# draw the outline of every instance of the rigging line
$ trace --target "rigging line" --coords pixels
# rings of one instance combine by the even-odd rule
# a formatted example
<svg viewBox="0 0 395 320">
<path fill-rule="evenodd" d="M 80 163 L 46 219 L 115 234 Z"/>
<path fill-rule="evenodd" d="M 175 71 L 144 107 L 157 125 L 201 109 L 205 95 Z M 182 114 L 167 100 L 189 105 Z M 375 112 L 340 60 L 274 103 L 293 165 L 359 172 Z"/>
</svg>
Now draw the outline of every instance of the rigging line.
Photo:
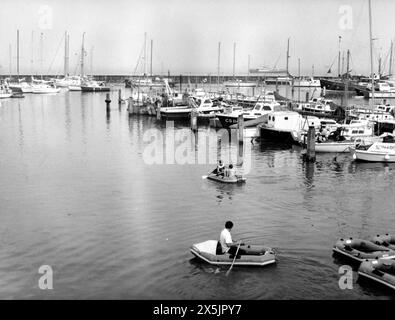
<svg viewBox="0 0 395 320">
<path fill-rule="evenodd" d="M 65 36 L 66 35 L 63 35 L 60 41 L 58 46 L 54 57 L 49 67 L 47 74 L 50 74 L 50 71 L 55 60 L 59 51 L 61 45 Z M 57 74 L 56 75 L 57 77 Z"/>
<path fill-rule="evenodd" d="M 136 66 L 134 70 L 134 73 L 132 74 L 136 75 L 137 68 L 138 68 L 141 62 L 141 58 L 143 54 L 144 50 L 144 43 L 140 52 L 138 60 Z"/>
</svg>

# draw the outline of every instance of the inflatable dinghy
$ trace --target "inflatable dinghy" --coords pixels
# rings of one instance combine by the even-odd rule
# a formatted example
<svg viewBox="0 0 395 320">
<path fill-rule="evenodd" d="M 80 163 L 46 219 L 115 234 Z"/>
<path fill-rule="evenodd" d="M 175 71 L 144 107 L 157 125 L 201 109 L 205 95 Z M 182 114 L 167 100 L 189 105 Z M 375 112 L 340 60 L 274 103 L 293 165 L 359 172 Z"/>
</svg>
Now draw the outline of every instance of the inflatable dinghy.
<svg viewBox="0 0 395 320">
<path fill-rule="evenodd" d="M 207 176 L 207 179 L 209 179 L 220 182 L 225 183 L 244 183 L 246 180 L 247 179 L 239 175 L 235 175 L 234 177 L 227 177 L 220 175 L 218 175 L 211 173 Z"/>
<path fill-rule="evenodd" d="M 246 253 L 241 255 L 238 254 L 233 265 L 236 266 L 263 266 L 275 263 L 276 259 L 274 251 L 269 247 L 254 245 L 241 245 L 239 250 L 243 249 Z M 210 264 L 217 265 L 232 265 L 235 256 L 227 253 L 221 254 L 216 254 L 217 249 L 218 241 L 214 240 L 209 240 L 204 242 L 193 245 L 190 250 L 193 255 L 202 260 Z"/>
<path fill-rule="evenodd" d="M 339 254 L 350 258 L 359 262 L 361 262 L 366 259 L 395 258 L 395 251 L 383 246 L 378 245 L 370 241 L 365 241 L 367 240 L 348 238 L 350 239 L 341 239 L 337 241 L 333 248 L 334 252 Z"/>
<path fill-rule="evenodd" d="M 374 237 L 372 241 L 376 244 L 378 245 L 387 247 L 392 250 L 395 250 L 395 236 L 392 236 L 388 233 L 384 235 L 378 235 Z"/>
<path fill-rule="evenodd" d="M 363 261 L 359 268 L 358 273 L 359 275 L 384 285 L 394 290 L 395 290 L 395 260 L 381 259 L 376 260 L 369 260 Z"/>
</svg>

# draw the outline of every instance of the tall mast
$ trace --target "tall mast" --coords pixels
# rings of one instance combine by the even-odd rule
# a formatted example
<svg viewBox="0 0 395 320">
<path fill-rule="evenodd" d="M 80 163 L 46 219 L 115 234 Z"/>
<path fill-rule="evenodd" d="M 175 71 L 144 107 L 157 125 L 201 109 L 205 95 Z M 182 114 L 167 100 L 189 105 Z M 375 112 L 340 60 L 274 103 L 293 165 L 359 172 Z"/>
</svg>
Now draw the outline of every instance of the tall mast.
<svg viewBox="0 0 395 320">
<path fill-rule="evenodd" d="M 17 30 L 17 76 L 19 80 L 19 73 L 20 75 L 19 68 L 19 30 Z"/>
<path fill-rule="evenodd" d="M 373 59 L 373 46 L 372 31 L 372 27 L 371 8 L 371 0 L 368 0 L 369 8 L 369 30 L 370 50 L 370 59 L 371 79 L 371 88 L 372 96 L 370 101 L 370 105 L 373 112 L 374 104 L 374 89 L 375 91 L 374 84 L 374 78 Z"/>
<path fill-rule="evenodd" d="M 218 57 L 217 72 L 217 83 L 219 86 L 220 72 L 220 56 L 221 46 L 221 42 L 219 42 L 218 45 Z"/>
<path fill-rule="evenodd" d="M 382 62 L 381 56 L 381 52 L 379 57 L 378 64 L 378 74 L 380 79 L 381 77 L 382 72 L 381 69 L 381 60 Z"/>
<path fill-rule="evenodd" d="M 341 40 L 341 36 L 339 36 L 338 49 L 338 75 L 340 78 L 340 57 L 341 53 L 340 48 Z"/>
<path fill-rule="evenodd" d="M 144 35 L 144 76 L 146 76 L 147 72 L 147 57 L 146 53 L 147 55 L 146 39 L 146 32 Z"/>
<path fill-rule="evenodd" d="M 69 73 L 69 37 L 67 31 L 65 31 L 65 55 L 64 60 L 64 74 L 66 77 Z"/>
<path fill-rule="evenodd" d="M 9 69 L 10 79 L 11 81 L 12 71 L 12 51 L 11 42 L 9 45 Z"/>
<path fill-rule="evenodd" d="M 41 76 L 41 80 L 43 77 L 43 33 L 41 33 L 40 36 L 40 64 Z"/>
<path fill-rule="evenodd" d="M 67 33 L 67 31 L 65 31 L 64 34 L 64 76 L 66 77 L 69 73 L 69 37 Z"/>
<path fill-rule="evenodd" d="M 286 62 L 286 68 L 287 76 L 289 76 L 289 57 L 290 59 L 289 52 L 289 37 L 287 43 L 287 47 Z"/>
<path fill-rule="evenodd" d="M 299 80 L 298 93 L 298 102 L 300 102 L 300 86 L 301 82 L 300 67 L 300 58 L 298 58 L 298 76 Z"/>
<path fill-rule="evenodd" d="M 250 55 L 248 55 L 248 68 L 247 75 L 249 79 L 250 71 Z"/>
<path fill-rule="evenodd" d="M 392 75 L 392 68 L 393 60 L 392 62 L 393 58 L 393 43 L 391 39 L 390 55 L 389 70 L 389 77 L 393 76 Z"/>
<path fill-rule="evenodd" d="M 90 58 L 90 73 L 93 78 L 93 54 L 94 46 L 91 47 Z"/>
<path fill-rule="evenodd" d="M 152 64 L 153 56 L 152 58 L 153 50 L 153 41 L 151 38 L 151 45 L 150 60 L 150 75 L 152 78 Z"/>
<path fill-rule="evenodd" d="M 30 59 L 31 65 L 31 73 L 33 76 L 34 72 L 34 31 L 32 31 L 31 38 L 31 61 Z"/>
<path fill-rule="evenodd" d="M 349 78 L 349 63 L 350 53 L 348 49 L 347 51 L 347 55 L 346 72 L 345 89 L 345 98 L 344 96 L 345 102 L 345 108 L 347 108 L 348 104 L 348 96 Z"/>
<path fill-rule="evenodd" d="M 85 32 L 83 32 L 82 39 L 81 57 L 81 77 L 84 77 L 84 57 L 85 53 L 84 44 L 84 40 Z"/>
<path fill-rule="evenodd" d="M 236 43 L 234 43 L 233 54 L 233 80 L 235 77 L 235 57 L 236 47 Z"/>
</svg>

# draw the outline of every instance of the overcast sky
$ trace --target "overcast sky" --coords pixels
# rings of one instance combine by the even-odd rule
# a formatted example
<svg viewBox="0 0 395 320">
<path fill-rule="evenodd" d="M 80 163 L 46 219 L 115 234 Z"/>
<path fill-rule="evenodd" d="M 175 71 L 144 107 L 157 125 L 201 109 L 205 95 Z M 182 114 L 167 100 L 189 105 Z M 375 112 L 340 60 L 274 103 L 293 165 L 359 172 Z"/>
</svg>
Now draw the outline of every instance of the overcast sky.
<svg viewBox="0 0 395 320">
<path fill-rule="evenodd" d="M 297 75 L 300 57 L 302 74 L 311 74 L 313 63 L 315 75 L 325 75 L 331 64 L 333 75 L 337 72 L 338 39 L 341 35 L 341 50 L 351 49 L 351 67 L 354 73 L 369 73 L 369 39 L 368 0 L 216 0 L 105 0 L 62 0 L 45 1 L 39 0 L 1 0 L 0 17 L 0 73 L 9 74 L 9 45 L 12 45 L 12 69 L 16 71 L 16 30 L 20 29 L 20 74 L 40 73 L 40 33 L 43 33 L 43 73 L 63 73 L 64 45 L 64 33 L 66 29 L 70 35 L 70 72 L 78 71 L 77 67 L 81 45 L 82 33 L 85 32 L 86 68 L 90 72 L 90 58 L 93 47 L 93 74 L 132 74 L 135 68 L 144 43 L 144 33 L 147 33 L 147 53 L 150 54 L 150 41 L 153 40 L 153 72 L 159 74 L 168 70 L 174 74 L 217 74 L 218 42 L 221 42 L 221 73 L 233 74 L 233 43 L 236 43 L 236 73 L 245 74 L 248 68 L 248 58 L 250 54 L 250 67 L 285 68 L 287 41 L 290 37 L 290 72 Z M 378 66 L 378 58 L 381 53 L 384 68 L 388 69 L 390 42 L 395 35 L 394 21 L 395 0 L 372 0 L 372 8 L 375 70 Z M 139 72 L 143 71 L 142 63 Z"/>
</svg>

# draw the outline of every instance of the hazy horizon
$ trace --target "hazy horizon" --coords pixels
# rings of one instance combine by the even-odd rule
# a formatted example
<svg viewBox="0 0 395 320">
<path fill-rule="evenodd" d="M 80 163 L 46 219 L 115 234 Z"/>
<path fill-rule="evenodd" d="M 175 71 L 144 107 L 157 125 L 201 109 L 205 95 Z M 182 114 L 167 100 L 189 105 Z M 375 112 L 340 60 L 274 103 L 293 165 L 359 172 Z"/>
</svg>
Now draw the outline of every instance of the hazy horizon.
<svg viewBox="0 0 395 320">
<path fill-rule="evenodd" d="M 272 68 L 285 69 L 286 59 L 287 39 L 290 38 L 290 73 L 298 75 L 298 58 L 300 58 L 301 74 L 310 75 L 314 64 L 314 75 L 337 75 L 338 36 L 341 36 L 341 51 L 351 50 L 350 68 L 354 74 L 370 74 L 368 0 L 354 0 L 350 1 L 330 0 L 317 1 L 311 0 L 294 1 L 290 0 L 270 1 L 249 0 L 245 1 L 225 0 L 177 0 L 161 1 L 157 0 L 137 1 L 118 0 L 112 1 L 74 1 L 3 0 L 0 15 L 0 74 L 10 74 L 9 45 L 12 50 L 12 73 L 16 74 L 16 33 L 20 31 L 20 74 L 63 74 L 64 54 L 64 32 L 68 31 L 70 39 L 70 74 L 79 73 L 79 59 L 83 32 L 85 32 L 85 73 L 102 74 L 133 74 L 144 44 L 144 33 L 147 32 L 147 72 L 150 66 L 150 41 L 153 40 L 153 74 L 167 74 L 168 70 L 173 74 L 217 74 L 218 52 L 218 43 L 221 42 L 221 74 L 231 75 L 233 71 L 233 44 L 236 43 L 236 74 L 247 74 L 249 55 L 251 68 Z M 378 70 L 378 57 L 382 56 L 382 69 L 388 70 L 392 23 L 390 13 L 395 11 L 395 3 L 390 0 L 372 0 L 372 12 L 374 47 L 374 70 Z M 41 33 L 43 33 L 43 60 L 41 69 Z M 142 62 L 136 73 L 143 73 Z M 349 14 L 350 20 L 345 20 L 345 14 Z M 332 74 L 326 73 L 331 66 Z"/>
</svg>

